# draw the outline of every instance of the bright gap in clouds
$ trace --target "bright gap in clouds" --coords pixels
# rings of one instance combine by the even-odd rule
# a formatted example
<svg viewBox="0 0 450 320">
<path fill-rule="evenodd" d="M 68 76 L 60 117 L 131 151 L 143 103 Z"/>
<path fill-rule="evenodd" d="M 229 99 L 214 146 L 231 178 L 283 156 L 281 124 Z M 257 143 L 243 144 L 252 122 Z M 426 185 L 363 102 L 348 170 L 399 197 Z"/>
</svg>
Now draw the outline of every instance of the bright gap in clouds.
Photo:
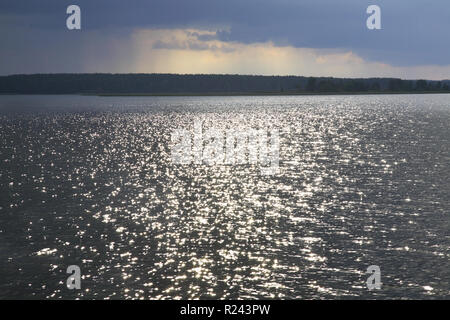
<svg viewBox="0 0 450 320">
<path fill-rule="evenodd" d="M 450 66 L 432 66 L 396 67 L 382 63 L 366 61 L 351 51 L 341 50 L 330 50 L 303 48 L 296 48 L 289 46 L 275 46 L 272 42 L 248 44 L 221 41 L 215 38 L 216 31 L 193 29 L 138 29 L 133 32 L 131 38 L 131 56 L 120 55 L 120 61 L 108 61 L 108 69 L 101 68 L 102 62 L 93 61 L 85 66 L 87 72 L 134 72 L 138 73 L 225 74 L 291 75 L 349 77 L 397 77 L 407 79 L 425 78 L 439 80 L 448 78 L 450 71 Z"/>
</svg>

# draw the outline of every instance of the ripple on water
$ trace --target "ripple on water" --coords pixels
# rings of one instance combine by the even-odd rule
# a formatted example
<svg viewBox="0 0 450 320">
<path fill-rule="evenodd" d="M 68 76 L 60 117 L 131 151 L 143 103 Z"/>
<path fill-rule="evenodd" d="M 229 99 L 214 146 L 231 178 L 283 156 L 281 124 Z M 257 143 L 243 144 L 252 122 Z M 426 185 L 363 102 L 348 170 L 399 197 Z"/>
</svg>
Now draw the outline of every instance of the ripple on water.
<svg viewBox="0 0 450 320">
<path fill-rule="evenodd" d="M 0 218 L 1 259 L 0 297 L 161 299 L 168 298 L 333 298 L 372 297 L 393 298 L 450 297 L 449 173 L 450 105 L 445 95 L 421 96 L 237 97 L 117 98 L 77 97 L 35 97 L 29 102 L 22 96 L 15 113 L 0 113 L 0 141 L 1 183 Z M 247 165 L 211 167 L 203 165 L 177 166 L 170 162 L 170 137 L 173 129 L 186 128 L 192 131 L 194 120 L 202 120 L 205 128 L 275 128 L 281 131 L 280 174 L 271 176 L 262 176 L 258 167 Z M 66 267 L 73 264 L 80 265 L 83 276 L 83 290 L 74 293 L 65 289 Z M 367 290 L 365 269 L 371 265 L 380 265 L 382 272 L 383 290 L 374 293 Z M 0 111 L 14 99 L 0 96 Z M 37 106 L 34 111 L 20 109 L 20 104 Z"/>
</svg>

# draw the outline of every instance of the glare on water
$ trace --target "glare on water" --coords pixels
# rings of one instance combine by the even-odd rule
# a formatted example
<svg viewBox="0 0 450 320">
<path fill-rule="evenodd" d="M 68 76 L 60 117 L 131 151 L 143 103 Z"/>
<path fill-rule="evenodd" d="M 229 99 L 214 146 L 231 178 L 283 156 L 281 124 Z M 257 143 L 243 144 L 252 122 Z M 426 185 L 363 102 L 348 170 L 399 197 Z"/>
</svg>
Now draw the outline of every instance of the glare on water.
<svg viewBox="0 0 450 320">
<path fill-rule="evenodd" d="M 250 298 L 401 298 L 450 297 L 450 182 L 450 101 L 446 95 L 258 97 L 129 97 L 27 96 L 0 96 L 0 192 L 0 298 L 69 298 L 148 299 L 214 298 L 221 299 Z M 234 129 L 278 129 L 280 133 L 279 173 L 262 176 L 259 165 L 180 165 L 172 163 L 170 153 L 171 133 L 180 127 L 192 131 L 194 121 L 202 121 L 205 128 Z M 370 291 L 366 288 L 366 268 L 371 265 L 380 265 L 383 285 L 382 290 Z M 78 291 L 67 290 L 66 270 L 69 265 L 79 265 L 82 273 L 82 288 Z"/>
</svg>

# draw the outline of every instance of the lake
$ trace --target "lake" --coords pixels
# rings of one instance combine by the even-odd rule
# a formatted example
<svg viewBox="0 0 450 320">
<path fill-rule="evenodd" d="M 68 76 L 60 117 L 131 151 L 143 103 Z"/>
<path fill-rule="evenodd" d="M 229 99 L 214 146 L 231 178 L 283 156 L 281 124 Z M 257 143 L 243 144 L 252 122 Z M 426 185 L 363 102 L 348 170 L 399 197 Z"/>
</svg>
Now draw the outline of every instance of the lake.
<svg viewBox="0 0 450 320">
<path fill-rule="evenodd" d="M 0 299 L 43 299 L 355 299 L 450 299 L 450 95 L 429 95 L 185 97 L 9 96 L 0 96 Z M 172 133 L 179 128 L 192 132 L 195 121 L 201 121 L 203 127 L 234 131 L 254 129 L 279 131 L 279 161 L 277 174 L 263 175 L 258 164 L 176 164 L 171 160 Z M 81 290 L 70 290 L 66 287 L 67 267 L 77 264 L 81 271 Z M 381 289 L 369 290 L 366 284 L 368 266 L 380 267 Z"/>
</svg>

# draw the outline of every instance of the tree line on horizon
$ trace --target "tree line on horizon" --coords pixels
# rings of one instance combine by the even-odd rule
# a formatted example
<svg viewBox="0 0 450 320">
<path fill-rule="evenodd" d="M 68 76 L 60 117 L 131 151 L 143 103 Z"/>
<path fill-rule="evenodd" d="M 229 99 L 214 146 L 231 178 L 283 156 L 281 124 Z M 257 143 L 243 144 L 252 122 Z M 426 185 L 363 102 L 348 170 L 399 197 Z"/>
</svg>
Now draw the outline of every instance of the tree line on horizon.
<svg viewBox="0 0 450 320">
<path fill-rule="evenodd" d="M 280 76 L 226 75 L 201 75 L 155 74 L 35 74 L 33 75 L 22 75 L 0 76 L 0 94 L 212 94 L 216 93 L 221 94 L 270 93 L 275 94 L 318 93 L 343 93 L 422 92 L 450 92 L 450 80 L 437 81 L 423 80 L 405 80 L 393 78 L 375 78 L 359 79 L 324 77 Z"/>
</svg>

